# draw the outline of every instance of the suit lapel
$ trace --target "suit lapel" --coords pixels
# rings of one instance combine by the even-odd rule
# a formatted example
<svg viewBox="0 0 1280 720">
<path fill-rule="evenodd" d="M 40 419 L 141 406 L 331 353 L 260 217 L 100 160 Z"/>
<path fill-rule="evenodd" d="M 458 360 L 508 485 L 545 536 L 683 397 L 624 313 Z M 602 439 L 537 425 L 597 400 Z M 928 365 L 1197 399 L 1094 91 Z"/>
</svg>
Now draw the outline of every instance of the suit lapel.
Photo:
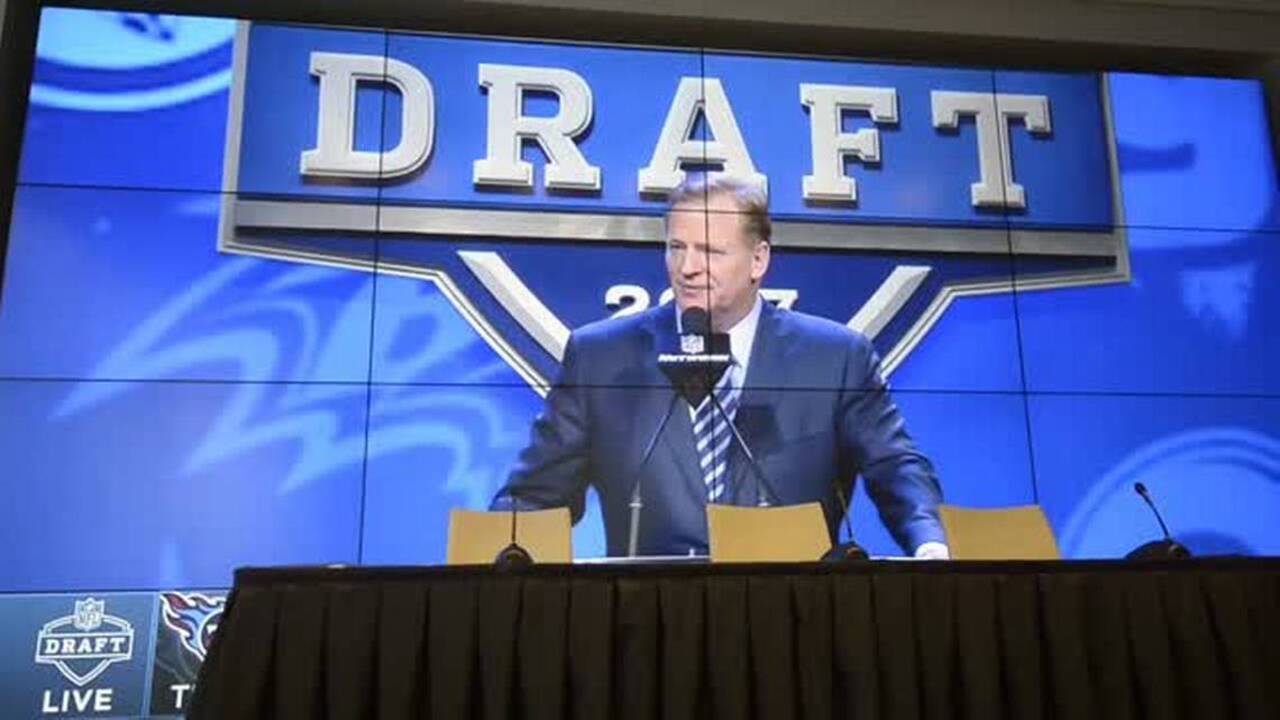
<svg viewBox="0 0 1280 720">
<path fill-rule="evenodd" d="M 779 389 L 785 379 L 785 339 L 779 334 L 779 310 L 766 300 L 762 306 L 743 390 L 734 422 L 758 462 L 763 453 L 772 450 L 778 436 L 775 412 Z M 730 489 L 736 504 L 754 504 L 757 500 L 757 481 L 740 447 L 734 441 L 730 458 Z M 779 504 L 779 498 L 769 498 L 771 504 Z M 781 491 L 775 484 L 773 489 Z"/>
</svg>

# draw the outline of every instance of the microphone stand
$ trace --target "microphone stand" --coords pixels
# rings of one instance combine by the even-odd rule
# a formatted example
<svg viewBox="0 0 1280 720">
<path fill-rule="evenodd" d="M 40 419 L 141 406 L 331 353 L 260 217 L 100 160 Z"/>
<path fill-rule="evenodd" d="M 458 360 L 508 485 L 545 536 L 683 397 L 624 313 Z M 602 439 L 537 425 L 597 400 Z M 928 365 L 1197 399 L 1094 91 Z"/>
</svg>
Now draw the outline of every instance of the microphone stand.
<svg viewBox="0 0 1280 720">
<path fill-rule="evenodd" d="M 770 507 L 769 496 L 773 497 L 775 502 L 780 497 L 767 479 L 736 426 L 716 397 L 714 387 L 707 395 L 715 408 L 725 420 L 735 441 L 743 452 L 757 482 L 756 491 L 758 507 Z M 763 496 L 760 492 L 762 488 L 766 491 Z"/>
<path fill-rule="evenodd" d="M 518 499 L 513 488 L 507 487 L 507 494 L 511 501 L 510 521 L 510 543 L 498 552 L 494 561 L 494 566 L 501 570 L 527 567 L 533 565 L 534 561 L 530 553 L 517 542 Z"/>
<path fill-rule="evenodd" d="M 648 441 L 642 454 L 640 461 L 633 472 L 635 479 L 632 485 L 628 538 L 628 557 L 633 558 L 637 556 L 639 519 L 643 504 L 641 492 L 641 479 L 640 472 L 647 462 L 655 448 L 656 444 L 671 416 L 681 395 L 673 390 L 671 400 L 659 424 Z"/>
<path fill-rule="evenodd" d="M 780 497 L 768 480 L 733 421 L 729 417 L 713 391 L 708 395 L 711 401 L 727 423 L 736 442 L 743 452 L 757 482 L 757 507 L 770 507 L 769 495 L 777 501 Z M 823 562 L 836 563 L 863 561 L 870 559 L 868 553 L 852 539 L 852 532 L 848 517 L 848 505 L 841 491 L 837 485 L 835 489 L 844 513 L 844 521 L 850 540 L 834 546 L 820 557 Z M 761 497 L 760 489 L 765 489 L 766 495 Z"/>
<path fill-rule="evenodd" d="M 757 507 L 770 507 L 769 496 L 777 502 L 780 497 L 767 478 L 735 424 L 721 404 L 712 388 L 708 397 L 728 425 L 734 440 L 742 450 L 757 482 Z M 850 539 L 843 543 L 836 544 L 821 557 L 821 561 L 835 563 L 868 560 L 870 555 L 852 539 L 852 531 L 848 516 L 849 507 L 840 488 L 835 485 L 835 490 L 841 505 L 845 527 Z M 760 489 L 765 489 L 765 495 L 761 496 Z"/>
<path fill-rule="evenodd" d="M 1134 485 L 1134 490 L 1146 503 L 1150 508 L 1155 516 L 1164 536 L 1161 540 L 1150 541 L 1138 547 L 1126 555 L 1126 559 L 1133 560 L 1183 559 L 1191 557 L 1191 553 L 1185 546 L 1173 539 L 1169 533 L 1168 529 L 1144 484 L 1137 481 Z"/>
<path fill-rule="evenodd" d="M 839 484 L 834 482 L 832 485 L 839 503 L 845 529 L 849 539 L 845 542 L 836 544 L 821 557 L 822 562 L 833 563 L 842 563 L 869 560 L 869 554 L 854 541 L 851 523 L 849 519 L 849 504 Z"/>
</svg>

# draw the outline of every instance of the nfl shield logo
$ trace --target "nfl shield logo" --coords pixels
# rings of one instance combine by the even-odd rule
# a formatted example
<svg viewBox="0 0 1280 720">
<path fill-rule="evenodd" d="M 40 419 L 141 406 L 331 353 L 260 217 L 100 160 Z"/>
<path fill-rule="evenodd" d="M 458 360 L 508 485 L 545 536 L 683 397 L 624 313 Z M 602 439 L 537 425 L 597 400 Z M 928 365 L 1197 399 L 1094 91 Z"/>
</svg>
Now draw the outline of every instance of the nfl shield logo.
<svg viewBox="0 0 1280 720">
<path fill-rule="evenodd" d="M 681 336 L 681 351 L 686 354 L 701 354 L 705 352 L 705 338 L 699 334 L 685 334 Z"/>
<path fill-rule="evenodd" d="M 75 611 L 73 624 L 79 630 L 86 632 L 94 631 L 102 625 L 105 607 L 105 603 L 91 598 L 81 601 L 77 600 L 75 604 Z"/>
</svg>

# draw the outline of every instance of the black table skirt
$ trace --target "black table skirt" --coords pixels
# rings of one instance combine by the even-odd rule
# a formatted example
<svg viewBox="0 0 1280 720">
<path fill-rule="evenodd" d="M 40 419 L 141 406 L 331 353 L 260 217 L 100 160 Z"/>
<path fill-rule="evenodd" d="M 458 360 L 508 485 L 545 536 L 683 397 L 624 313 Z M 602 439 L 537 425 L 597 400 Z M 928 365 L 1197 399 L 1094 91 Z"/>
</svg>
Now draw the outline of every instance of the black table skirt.
<svg viewBox="0 0 1280 720">
<path fill-rule="evenodd" d="M 478 568 L 242 569 L 196 688 L 189 719 L 491 718 L 952 718 L 1028 720 L 1038 718 L 1213 720 L 1220 718 L 1280 719 L 1280 559 L 1134 564 L 1103 562 L 1023 563 L 884 563 L 842 568 L 813 565 L 666 566 L 544 566 L 506 574 Z"/>
</svg>

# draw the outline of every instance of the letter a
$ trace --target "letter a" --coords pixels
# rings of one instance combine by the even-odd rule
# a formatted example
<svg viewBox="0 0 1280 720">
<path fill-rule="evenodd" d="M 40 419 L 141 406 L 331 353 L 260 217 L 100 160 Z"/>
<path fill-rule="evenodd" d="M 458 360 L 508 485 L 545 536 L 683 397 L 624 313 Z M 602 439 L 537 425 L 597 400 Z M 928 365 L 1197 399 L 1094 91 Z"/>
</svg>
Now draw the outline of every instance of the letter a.
<svg viewBox="0 0 1280 720">
<path fill-rule="evenodd" d="M 638 172 L 638 186 L 641 193 L 669 194 L 683 182 L 686 174 L 681 166 L 688 164 L 722 166 L 722 173 L 755 183 L 767 193 L 767 177 L 756 170 L 748 152 L 725 92 L 718 78 L 683 77 L 680 82 L 649 164 Z M 708 128 L 714 140 L 694 140 L 689 137 L 700 112 L 704 114 Z"/>
</svg>

